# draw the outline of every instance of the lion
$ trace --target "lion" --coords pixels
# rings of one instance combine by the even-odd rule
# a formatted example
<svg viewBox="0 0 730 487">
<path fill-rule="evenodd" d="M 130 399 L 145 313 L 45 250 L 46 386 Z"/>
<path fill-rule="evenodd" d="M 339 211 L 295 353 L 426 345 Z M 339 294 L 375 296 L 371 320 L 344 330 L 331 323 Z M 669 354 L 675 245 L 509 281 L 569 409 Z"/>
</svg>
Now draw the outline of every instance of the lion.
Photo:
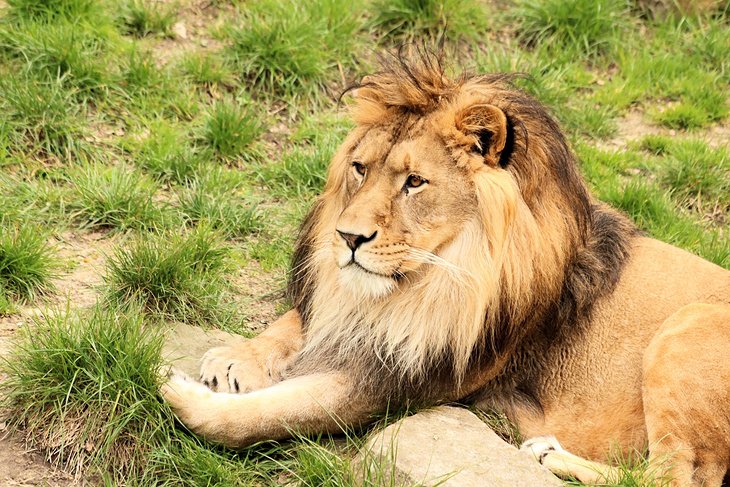
<svg viewBox="0 0 730 487">
<path fill-rule="evenodd" d="M 554 472 L 592 482 L 610 478 L 617 470 L 601 463 L 617 447 L 625 453 L 649 448 L 649 456 L 677 486 L 720 486 L 730 464 L 730 363 L 725 352 L 730 344 L 730 272 L 680 249 L 644 236 L 624 215 L 591 197 L 559 125 L 539 102 L 514 87 L 511 76 L 500 74 L 447 76 L 437 55 L 395 55 L 353 89 L 352 116 L 355 126 L 331 161 L 325 187 L 304 221 L 294 251 L 287 295 L 294 307 L 255 339 L 212 349 L 203 357 L 199 382 L 175 374 L 162 386 L 162 394 L 183 424 L 207 440 L 234 448 L 302 434 L 334 433 L 367 424 L 388 408 L 459 403 L 506 414 L 527 440 L 525 447 Z"/>
</svg>

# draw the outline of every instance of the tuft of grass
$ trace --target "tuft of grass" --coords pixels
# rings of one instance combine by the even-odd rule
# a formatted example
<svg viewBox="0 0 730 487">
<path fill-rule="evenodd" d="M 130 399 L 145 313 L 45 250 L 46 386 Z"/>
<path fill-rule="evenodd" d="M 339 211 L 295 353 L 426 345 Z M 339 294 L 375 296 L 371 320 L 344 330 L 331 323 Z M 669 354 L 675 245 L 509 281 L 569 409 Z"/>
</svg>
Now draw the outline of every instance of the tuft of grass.
<svg viewBox="0 0 730 487">
<path fill-rule="evenodd" d="M 159 182 L 167 184 L 172 183 L 185 184 L 193 180 L 205 164 L 206 154 L 196 150 L 190 146 L 184 134 L 177 127 L 162 123 L 155 123 L 150 129 L 150 133 L 138 149 L 134 157 L 136 164 L 146 170 Z"/>
<path fill-rule="evenodd" d="M 236 103 L 232 100 L 218 101 L 209 112 L 205 121 L 202 134 L 202 139 L 216 154 L 225 159 L 235 158 L 244 154 L 263 131 L 264 125 L 250 105 Z"/>
<path fill-rule="evenodd" d="M 0 219 L 20 225 L 35 224 L 47 229 L 66 224 L 68 219 L 68 211 L 67 207 L 70 191 L 68 187 L 60 185 L 55 173 L 44 174 L 42 170 L 31 168 L 28 174 L 0 174 Z"/>
<path fill-rule="evenodd" d="M 625 0 L 540 0 L 536 1 L 520 0 L 509 16 L 518 23 L 517 29 L 521 40 L 529 46 L 546 45 L 555 52 L 562 51 L 578 54 L 582 57 L 593 57 L 611 51 L 619 41 L 621 33 L 629 27 L 629 3 Z"/>
<path fill-rule="evenodd" d="M 222 322 L 230 311 L 224 302 L 229 287 L 225 276 L 230 266 L 230 252 L 221 242 L 217 234 L 204 227 L 198 227 L 188 234 L 168 233 L 140 236 L 127 247 L 117 248 L 107 262 L 105 279 L 107 302 L 118 304 L 141 303 L 145 311 L 165 318 L 201 324 L 207 322 Z"/>
<path fill-rule="evenodd" d="M 100 3 L 96 0 L 7 0 L 8 13 L 11 18 L 34 21 L 47 20 L 52 20 L 60 18 L 70 19 L 91 18 L 100 14 Z"/>
<path fill-rule="evenodd" d="M 718 86 L 712 84 L 692 88 L 685 98 L 677 104 L 663 111 L 654 112 L 653 117 L 657 122 L 670 128 L 683 129 L 694 129 L 704 127 L 725 118 L 730 110 L 727 105 L 725 94 Z"/>
<path fill-rule="evenodd" d="M 29 446 L 42 452 L 47 460 L 75 474 L 106 474 L 114 479 L 116 484 L 145 469 L 147 456 L 152 448 L 168 441 L 175 427 L 172 413 L 159 397 L 162 338 L 144 325 L 142 315 L 136 310 L 104 309 L 97 306 L 87 311 L 49 311 L 19 332 L 19 339 L 9 357 L 0 359 L 7 378 L 0 384 L 3 410 L 7 412 L 6 420 L 11 427 L 22 431 Z"/>
<path fill-rule="evenodd" d="M 232 70 L 225 60 L 212 53 L 193 52 L 183 57 L 179 64 L 179 68 L 182 74 L 194 83 L 211 88 L 215 86 L 233 87 L 237 82 L 236 77 Z"/>
<path fill-rule="evenodd" d="M 25 65 L 24 69 L 41 80 L 56 81 L 69 89 L 69 94 L 81 101 L 105 96 L 115 79 L 109 68 L 109 56 L 113 51 L 111 35 L 105 28 L 103 18 L 98 26 L 92 27 L 69 20 L 50 23 L 0 24 L 0 46 L 8 56 Z"/>
<path fill-rule="evenodd" d="M 617 153 L 604 151 L 581 144 L 575 146 L 581 160 L 581 167 L 595 194 L 603 201 L 627 213 L 639 227 L 658 239 L 685 249 L 726 268 L 730 267 L 730 249 L 723 236 L 723 228 L 714 228 L 700 222 L 682 206 L 686 206 L 669 186 L 661 184 L 668 167 L 675 163 L 670 159 L 645 162 L 646 156 L 636 152 Z M 653 136 L 644 143 L 659 151 L 667 151 L 674 150 L 679 155 L 688 148 L 685 142 L 672 147 L 670 142 Z M 651 177 L 652 173 L 661 177 Z"/>
<path fill-rule="evenodd" d="M 258 165 L 255 170 L 257 178 L 276 194 L 289 197 L 312 197 L 321 191 L 327 178 L 327 168 L 337 147 L 333 142 L 329 144 L 322 144 L 315 146 L 299 146 L 285 154 L 279 162 Z"/>
<path fill-rule="evenodd" d="M 121 3 L 119 11 L 119 21 L 121 29 L 123 33 L 139 37 L 143 37 L 154 34 L 170 37 L 172 36 L 171 30 L 176 20 L 177 14 L 177 8 L 175 4 L 167 4 L 158 1 L 138 0 L 126 0 Z"/>
<path fill-rule="evenodd" d="M 0 296 L 4 302 L 17 301 L 24 302 L 32 300 L 53 290 L 52 280 L 56 275 L 58 264 L 54 249 L 48 242 L 48 236 L 46 232 L 33 225 L 11 225 L 0 221 Z M 0 304 L 0 310 L 7 307 Z"/>
<path fill-rule="evenodd" d="M 154 198 L 157 187 L 154 182 L 137 171 L 121 167 L 109 167 L 99 164 L 92 164 L 72 171 L 69 176 L 77 197 L 71 204 L 75 211 L 77 220 L 86 227 L 108 229 L 152 228 L 162 224 L 162 214 L 155 204 Z"/>
<path fill-rule="evenodd" d="M 83 140 L 86 129 L 80 120 L 78 104 L 74 99 L 73 92 L 66 89 L 60 79 L 44 81 L 24 71 L 17 74 L 8 74 L 0 77 L 0 107 L 3 111 L 7 136 L 9 140 L 8 152 L 26 154 L 43 159 L 50 157 L 67 158 L 83 158 L 90 150 Z"/>
<path fill-rule="evenodd" d="M 231 190 L 225 183 L 221 184 L 220 173 L 214 171 L 207 176 L 203 176 L 193 181 L 187 189 L 180 195 L 179 204 L 186 220 L 193 225 L 204 225 L 221 232 L 225 236 L 229 238 L 239 238 L 250 234 L 259 232 L 263 227 L 263 219 L 255 204 L 239 191 Z"/>
<path fill-rule="evenodd" d="M 384 39 L 411 42 L 425 37 L 434 40 L 442 35 L 451 40 L 476 40 L 488 30 L 489 22 L 485 8 L 481 3 L 473 0 L 378 0 L 371 5 L 372 17 L 369 24 L 372 29 L 382 34 Z"/>
<path fill-rule="evenodd" d="M 649 136 L 639 141 L 639 147 L 664 158 L 653 164 L 659 183 L 670 191 L 673 199 L 683 206 L 703 210 L 715 209 L 725 214 L 730 213 L 730 153 L 724 148 L 711 148 L 702 140 L 676 140 L 660 136 Z"/>
<path fill-rule="evenodd" d="M 118 98 L 117 102 L 124 106 L 125 110 L 137 115 L 154 115 L 175 119 L 190 120 L 199 110 L 200 101 L 193 93 L 192 89 L 184 79 L 175 79 L 171 70 L 166 67 L 160 65 L 150 51 L 139 49 L 139 44 L 135 43 L 120 56 L 121 60 L 115 93 Z"/>
<path fill-rule="evenodd" d="M 235 66 L 255 85 L 271 93 L 293 96 L 299 91 L 315 97 L 319 94 L 317 89 L 325 85 L 340 66 L 347 68 L 356 65 L 355 50 L 362 24 L 359 11 L 352 3 L 344 0 L 314 0 L 309 2 L 265 0 L 257 0 L 247 7 L 237 28 L 227 31 L 232 43 L 228 52 Z"/>
</svg>

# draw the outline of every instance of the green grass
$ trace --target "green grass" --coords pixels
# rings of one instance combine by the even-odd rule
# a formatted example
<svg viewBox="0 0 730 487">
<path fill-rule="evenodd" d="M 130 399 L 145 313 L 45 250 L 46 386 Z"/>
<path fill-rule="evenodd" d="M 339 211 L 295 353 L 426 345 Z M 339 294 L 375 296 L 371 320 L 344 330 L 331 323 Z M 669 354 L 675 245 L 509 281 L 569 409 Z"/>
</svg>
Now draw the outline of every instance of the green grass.
<svg viewBox="0 0 730 487">
<path fill-rule="evenodd" d="M 624 0 L 540 0 L 536 1 L 520 0 L 510 17 L 517 23 L 517 27 L 521 40 L 529 46 L 546 45 L 555 51 L 565 51 L 582 56 L 592 57 L 609 52 L 619 40 L 619 36 L 628 28 L 629 22 L 628 10 L 630 4 Z"/>
<path fill-rule="evenodd" d="M 125 230 L 131 228 L 152 228 L 162 223 L 160 206 L 154 200 L 157 187 L 153 181 L 137 171 L 124 167 L 110 167 L 99 164 L 83 166 L 72 171 L 69 178 L 77 197 L 71 204 L 75 211 L 76 218 L 82 226 L 89 228 Z"/>
<path fill-rule="evenodd" d="M 42 451 L 48 460 L 75 473 L 101 473 L 118 481 L 143 470 L 149 450 L 169 440 L 174 428 L 172 413 L 159 397 L 161 336 L 144 325 L 142 315 L 132 310 L 124 311 L 95 307 L 84 312 L 50 311 L 20 332 L 19 341 L 10 356 L 2 360 L 2 370 L 9 375 L 2 383 L 2 406 L 9 412 L 8 421 L 12 428 L 20 429 L 30 447 Z"/>
<path fill-rule="evenodd" d="M 165 184 L 184 184 L 193 180 L 196 176 L 205 166 L 205 160 L 208 156 L 205 152 L 194 149 L 186 138 L 186 134 L 176 126 L 162 122 L 156 122 L 149 127 L 149 134 L 141 143 L 133 144 L 132 150 L 134 162 L 149 173 L 158 181 Z"/>
<path fill-rule="evenodd" d="M 227 33 L 231 43 L 228 53 L 234 65 L 253 85 L 270 93 L 294 96 L 300 91 L 312 97 L 336 75 L 338 65 L 347 68 L 355 65 L 355 49 L 358 43 L 361 26 L 358 10 L 352 3 L 341 0 L 315 0 L 310 2 L 262 0 L 257 0 L 246 6 L 236 27 L 230 28 Z"/>
<path fill-rule="evenodd" d="M 297 148 L 284 155 L 280 161 L 274 164 L 263 165 L 257 169 L 258 178 L 276 194 L 293 197 L 298 196 L 313 195 L 323 188 L 328 164 L 333 152 L 331 148 L 318 149 L 304 148 Z"/>
<path fill-rule="evenodd" d="M 383 41 L 387 44 L 391 44 L 393 40 L 404 41 L 412 41 L 427 38 L 434 40 L 443 35 L 451 41 L 464 40 L 477 41 L 481 35 L 486 33 L 489 27 L 489 17 L 486 9 L 481 2 L 469 0 L 375 0 L 370 7 L 372 13 L 369 24 L 371 29 L 383 36 Z"/>
<path fill-rule="evenodd" d="M 82 158 L 88 153 L 88 146 L 83 140 L 86 129 L 79 115 L 79 107 L 71 92 L 64 87 L 61 80 L 44 81 L 26 72 L 6 73 L 0 77 L 0 108 L 3 112 L 6 134 L 9 144 L 7 151 L 11 154 L 25 153 L 42 160 L 52 158 L 67 160 L 73 158 Z"/>
<path fill-rule="evenodd" d="M 657 169 L 660 184 L 670 190 L 673 198 L 682 205 L 701 210 L 705 208 L 716 208 L 726 214 L 730 213 L 730 155 L 727 148 L 712 148 L 700 140 L 691 140 L 679 141 L 658 136 L 646 138 L 639 144 L 643 147 L 666 156 L 664 161 Z"/>
<path fill-rule="evenodd" d="M 11 301 L 28 302 L 55 289 L 51 280 L 56 276 L 59 267 L 54 248 L 49 244 L 47 232 L 37 226 L 25 224 L 19 225 L 13 225 L 0 220 L 0 295 L 2 299 L 0 303 L 0 315 L 4 314 L 4 310 L 9 310 Z"/>
<path fill-rule="evenodd" d="M 193 52 L 182 58 L 179 64 L 179 69 L 183 76 L 198 85 L 207 87 L 209 89 L 220 86 L 225 87 L 231 87 L 237 85 L 237 80 L 234 72 L 225 60 L 219 56 L 213 54 L 197 52 Z"/>
<path fill-rule="evenodd" d="M 24 20 L 51 20 L 61 18 L 69 19 L 80 18 L 91 18 L 101 13 L 100 4 L 98 0 L 7 0 L 6 3 L 9 9 L 9 17 Z"/>
<path fill-rule="evenodd" d="M 179 205 L 185 219 L 193 225 L 204 225 L 217 231 L 229 238 L 240 238 L 260 231 L 263 226 L 262 215 L 250 197 L 234 189 L 226 188 L 225 182 L 222 186 L 219 172 L 213 171 L 206 177 L 201 177 L 192 182 L 189 187 L 180 194 Z"/>
<path fill-rule="evenodd" d="M 688 211 L 686 197 L 693 190 L 676 183 L 671 176 L 680 163 L 690 171 L 699 164 L 698 159 L 687 159 L 682 164 L 682 159 L 664 159 L 647 163 L 641 154 L 630 152 L 626 154 L 608 152 L 581 145 L 577 147 L 582 164 L 582 168 L 595 193 L 600 199 L 625 212 L 643 229 L 656 238 L 691 251 L 723 267 L 730 267 L 730 247 L 727 243 L 723 228 L 713 228 L 701 222 Z M 647 173 L 652 174 L 648 168 L 663 174 L 663 178 L 656 182 L 646 177 Z M 713 188 L 722 187 L 727 184 L 726 178 L 710 182 Z M 677 154 L 682 154 L 689 144 L 685 143 L 674 147 Z M 661 146 L 657 139 L 646 139 L 654 150 Z M 635 173 L 637 178 L 628 178 Z"/>
<path fill-rule="evenodd" d="M 176 8 L 175 4 L 167 4 L 159 2 L 146 0 L 125 0 L 120 3 L 118 20 L 124 33 L 138 37 L 142 37 L 154 34 L 170 37 L 172 36 L 172 27 L 176 20 Z"/>
<path fill-rule="evenodd" d="M 0 24 L 0 45 L 4 50 L 6 55 L 17 60 L 24 60 L 28 62 L 28 71 L 32 72 L 42 80 L 59 82 L 63 86 L 69 88 L 69 92 L 78 100 L 83 101 L 89 98 L 96 98 L 106 95 L 110 86 L 114 80 L 114 73 L 110 72 L 108 66 L 112 40 L 110 31 L 104 29 L 104 21 L 92 28 L 70 20 L 48 24 L 44 23 Z"/>
<path fill-rule="evenodd" d="M 126 246 L 118 247 L 107 262 L 105 280 L 107 301 L 116 305 L 141 304 L 146 312 L 165 318 L 199 324 L 224 324 L 232 318 L 233 311 L 226 301 L 230 285 L 225 277 L 231 265 L 229 250 L 220 240 L 217 234 L 202 226 L 191 233 L 165 233 L 138 237 Z"/>
<path fill-rule="evenodd" d="M 6 174 L 0 171 L 0 220 L 25 225 L 31 224 L 40 225 L 49 230 L 65 226 L 70 218 L 68 204 L 72 198 L 70 189 L 58 183 L 63 179 L 54 171 L 44 172 L 32 167 L 31 172 L 16 174 Z"/>
<path fill-rule="evenodd" d="M 204 122 L 201 138 L 203 142 L 221 158 L 230 159 L 244 155 L 264 129 L 263 123 L 259 118 L 252 105 L 245 102 L 234 100 L 224 100 L 216 103 L 210 110 Z"/>
</svg>

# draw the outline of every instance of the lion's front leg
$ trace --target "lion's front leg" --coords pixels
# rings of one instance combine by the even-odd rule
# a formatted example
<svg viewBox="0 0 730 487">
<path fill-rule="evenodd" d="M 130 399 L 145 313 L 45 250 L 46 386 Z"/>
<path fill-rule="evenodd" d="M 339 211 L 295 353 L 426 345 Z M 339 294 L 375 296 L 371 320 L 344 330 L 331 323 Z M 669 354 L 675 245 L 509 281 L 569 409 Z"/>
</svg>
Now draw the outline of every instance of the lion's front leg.
<svg viewBox="0 0 730 487">
<path fill-rule="evenodd" d="M 212 442 L 233 448 L 244 447 L 259 441 L 289 438 L 293 433 L 310 434 L 341 432 L 345 427 L 357 425 L 368 421 L 374 409 L 372 403 L 357 392 L 356 381 L 345 373 L 331 372 L 298 377 L 280 382 L 268 388 L 245 394 L 237 394 L 214 392 L 200 383 L 181 376 L 174 376 L 163 386 L 161 392 L 179 418 L 188 428 Z"/>
<path fill-rule="evenodd" d="M 292 363 L 302 346 L 301 318 L 296 310 L 290 310 L 257 337 L 233 346 L 222 346 L 211 349 L 203 356 L 200 373 L 200 381 L 212 390 L 220 392 L 244 393 L 268 387 L 281 380 L 283 371 Z"/>
</svg>

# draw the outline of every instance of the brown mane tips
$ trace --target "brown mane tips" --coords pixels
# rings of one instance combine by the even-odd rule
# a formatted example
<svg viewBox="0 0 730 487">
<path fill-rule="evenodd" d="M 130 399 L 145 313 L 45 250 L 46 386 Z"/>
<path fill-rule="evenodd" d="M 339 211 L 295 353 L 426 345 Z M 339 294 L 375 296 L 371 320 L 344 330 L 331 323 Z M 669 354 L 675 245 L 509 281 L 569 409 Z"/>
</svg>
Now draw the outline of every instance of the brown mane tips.
<svg viewBox="0 0 730 487">
<path fill-rule="evenodd" d="M 365 77 L 360 83 L 350 89 L 355 89 L 356 103 L 352 115 L 358 123 L 373 123 L 389 113 L 404 112 L 424 114 L 434 110 L 443 102 L 452 99 L 463 84 L 463 77 L 453 80 L 447 76 L 442 60 L 442 54 L 437 54 L 420 47 L 412 45 L 404 45 L 397 52 L 380 56 L 380 71 Z"/>
</svg>

